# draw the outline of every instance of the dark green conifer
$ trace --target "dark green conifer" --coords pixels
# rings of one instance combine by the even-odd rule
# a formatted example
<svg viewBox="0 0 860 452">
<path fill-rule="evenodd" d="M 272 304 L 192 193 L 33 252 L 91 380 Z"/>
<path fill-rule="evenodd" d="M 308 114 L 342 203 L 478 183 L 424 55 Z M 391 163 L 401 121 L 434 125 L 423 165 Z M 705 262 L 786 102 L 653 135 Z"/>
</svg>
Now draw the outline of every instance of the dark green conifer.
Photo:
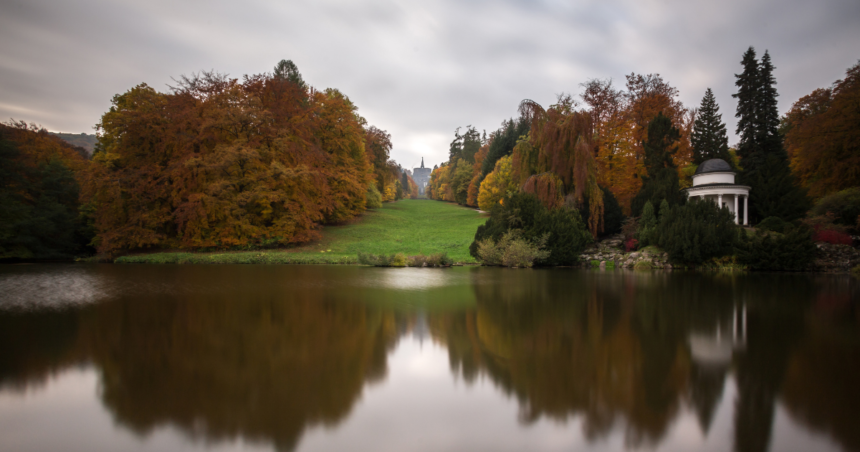
<svg viewBox="0 0 860 452">
<path fill-rule="evenodd" d="M 736 131 L 740 139 L 737 148 L 737 153 L 743 162 L 742 166 L 758 166 L 751 162 L 755 155 L 757 132 L 756 128 L 757 122 L 758 101 L 759 67 L 754 48 L 750 47 L 745 53 L 741 62 L 743 69 L 742 74 L 735 74 L 738 92 L 732 96 L 738 100 L 736 115 L 738 119 Z"/>
<path fill-rule="evenodd" d="M 295 64 L 292 60 L 282 60 L 274 67 L 274 78 L 281 80 L 287 80 L 297 85 L 303 89 L 308 88 Z"/>
<path fill-rule="evenodd" d="M 502 127 L 495 132 L 491 134 L 490 145 L 488 153 L 483 162 L 481 171 L 482 177 L 492 172 L 495 167 L 496 162 L 501 158 L 512 154 L 513 150 L 521 136 L 528 134 L 530 126 L 530 122 L 528 117 L 522 116 L 516 120 L 510 119 L 502 122 Z"/>
<path fill-rule="evenodd" d="M 738 148 L 742 169 L 739 182 L 750 186 L 750 214 L 753 220 L 774 216 L 789 221 L 799 218 L 805 214 L 808 204 L 804 191 L 795 185 L 793 176 L 790 172 L 787 155 L 784 149 L 782 136 L 779 132 L 779 118 L 777 100 L 776 82 L 773 73 L 774 67 L 768 52 L 764 54 L 760 65 L 756 59 L 754 50 L 751 46 L 744 55 L 742 62 L 744 70 L 737 78 L 738 93 L 732 95 L 739 100 L 736 115 L 739 119 L 737 133 L 741 136 Z"/>
<path fill-rule="evenodd" d="M 697 165 L 708 159 L 720 158 L 732 164 L 732 160 L 728 150 L 728 142 L 726 128 L 719 113 L 719 107 L 716 103 L 712 90 L 708 88 L 704 96 L 695 121 L 691 137 L 693 152 L 693 163 Z"/>
<path fill-rule="evenodd" d="M 664 199 L 672 206 L 684 204 L 687 195 L 680 191 L 677 170 L 672 158 L 677 149 L 680 132 L 672 123 L 670 118 L 660 113 L 649 123 L 647 137 L 643 145 L 645 152 L 645 165 L 647 174 L 643 179 L 643 186 L 632 202 L 632 209 L 634 216 L 640 215 L 646 202 L 650 201 L 652 205 L 659 206 Z"/>
</svg>

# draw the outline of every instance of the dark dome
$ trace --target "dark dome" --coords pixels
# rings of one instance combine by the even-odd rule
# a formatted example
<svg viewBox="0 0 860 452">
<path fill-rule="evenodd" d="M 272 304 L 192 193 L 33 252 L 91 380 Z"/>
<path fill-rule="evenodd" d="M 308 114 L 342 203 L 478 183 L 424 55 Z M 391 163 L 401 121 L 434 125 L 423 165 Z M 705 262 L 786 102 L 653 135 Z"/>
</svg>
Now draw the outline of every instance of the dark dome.
<svg viewBox="0 0 860 452">
<path fill-rule="evenodd" d="M 706 173 L 717 172 L 733 172 L 731 166 L 725 161 L 721 159 L 709 159 L 700 164 L 696 170 L 695 175 Z"/>
</svg>

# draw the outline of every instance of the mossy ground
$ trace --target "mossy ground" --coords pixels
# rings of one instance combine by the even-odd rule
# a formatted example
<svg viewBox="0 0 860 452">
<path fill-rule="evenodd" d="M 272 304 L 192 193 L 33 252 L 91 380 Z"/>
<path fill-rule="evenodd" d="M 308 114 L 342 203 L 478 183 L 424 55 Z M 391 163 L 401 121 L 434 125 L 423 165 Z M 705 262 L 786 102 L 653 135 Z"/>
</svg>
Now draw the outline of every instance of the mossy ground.
<svg viewBox="0 0 860 452">
<path fill-rule="evenodd" d="M 385 204 L 382 208 L 366 211 L 364 215 L 349 224 L 325 227 L 322 232 L 322 239 L 296 248 L 237 252 L 213 252 L 205 253 L 183 252 L 163 252 L 123 256 L 117 259 L 117 263 L 271 263 L 294 264 L 356 264 L 358 252 L 381 255 L 400 253 L 409 255 L 445 253 L 457 263 L 475 263 L 474 259 L 469 255 L 468 248 L 474 238 L 477 227 L 486 221 L 487 215 L 454 204 L 428 200 L 416 200 L 409 199 Z"/>
</svg>

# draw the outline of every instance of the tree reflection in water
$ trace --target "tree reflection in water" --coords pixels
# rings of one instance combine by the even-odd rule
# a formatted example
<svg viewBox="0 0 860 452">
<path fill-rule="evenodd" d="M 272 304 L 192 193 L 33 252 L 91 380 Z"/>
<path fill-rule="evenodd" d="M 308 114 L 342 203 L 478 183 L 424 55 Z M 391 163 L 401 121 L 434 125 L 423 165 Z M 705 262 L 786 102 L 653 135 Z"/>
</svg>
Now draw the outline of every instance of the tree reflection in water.
<svg viewBox="0 0 860 452">
<path fill-rule="evenodd" d="M 860 450 L 855 420 L 860 416 L 860 325 L 858 280 L 790 275 L 715 275 L 651 272 L 589 272 L 564 269 L 522 271 L 478 268 L 429 275 L 436 282 L 413 294 L 398 287 L 383 290 L 373 281 L 389 281 L 396 269 L 301 267 L 191 267 L 169 270 L 136 269 L 152 280 L 95 305 L 42 312 L 0 314 L 0 390 L 43 384 L 47 375 L 82 362 L 92 362 L 100 373 L 100 398 L 119 424 L 143 436 L 163 425 L 174 425 L 193 439 L 209 442 L 241 438 L 287 450 L 295 448 L 305 430 L 315 425 L 332 426 L 347 418 L 368 384 L 385 380 L 388 356 L 404 334 L 430 337 L 447 348 L 451 373 L 473 385 L 484 374 L 500 391 L 517 399 L 520 422 L 530 425 L 545 417 L 562 423 L 581 417 L 585 437 L 593 443 L 622 428 L 627 447 L 659 446 L 667 438 L 671 425 L 685 413 L 695 414 L 703 435 L 708 436 L 729 377 L 736 379 L 733 446 L 736 451 L 764 451 L 770 448 L 776 402 L 782 403 L 794 419 L 833 438 L 848 450 Z M 432 309 L 435 300 L 445 308 Z"/>
</svg>

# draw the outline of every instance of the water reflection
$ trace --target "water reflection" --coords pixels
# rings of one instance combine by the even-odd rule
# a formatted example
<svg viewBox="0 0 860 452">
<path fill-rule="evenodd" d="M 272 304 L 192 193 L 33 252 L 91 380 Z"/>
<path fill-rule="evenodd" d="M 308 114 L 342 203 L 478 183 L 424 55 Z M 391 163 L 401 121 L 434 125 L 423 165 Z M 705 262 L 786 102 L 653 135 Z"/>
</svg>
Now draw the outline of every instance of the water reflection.
<svg viewBox="0 0 860 452">
<path fill-rule="evenodd" d="M 33 266 L 0 269 L 0 285 L 7 293 L 0 306 L 0 394 L 39 393 L 54 376 L 89 364 L 98 372 L 99 400 L 122 428 L 144 438 L 168 424 L 202 447 L 240 440 L 272 445 L 279 450 L 297 449 L 307 429 L 324 425 L 331 436 L 353 416 L 369 385 L 387 385 L 390 357 L 401 341 L 431 342 L 446 349 L 452 389 L 460 380 L 473 387 L 489 382 L 497 393 L 515 399 L 523 432 L 547 419 L 562 428 L 578 428 L 589 446 L 602 447 L 620 438 L 626 448 L 672 448 L 680 425 L 692 416 L 702 438 L 711 438 L 718 410 L 727 406 L 733 425 L 716 438 L 718 450 L 765 451 L 772 446 L 777 406 L 784 406 L 793 421 L 824 434 L 848 450 L 860 450 L 855 418 L 860 414 L 860 325 L 858 281 L 842 277 L 795 275 L 711 275 L 672 273 L 588 272 L 565 269 L 522 271 L 480 268 L 439 270 L 338 267 L 197 266 Z M 69 280 L 89 281 L 90 293 L 82 304 L 82 283 L 73 283 L 71 292 L 45 290 Z M 365 433 L 371 444 L 382 445 L 390 433 L 383 427 Z M 422 431 L 423 424 L 399 420 L 400 429 Z M 416 381 L 411 391 L 423 391 Z"/>
</svg>

